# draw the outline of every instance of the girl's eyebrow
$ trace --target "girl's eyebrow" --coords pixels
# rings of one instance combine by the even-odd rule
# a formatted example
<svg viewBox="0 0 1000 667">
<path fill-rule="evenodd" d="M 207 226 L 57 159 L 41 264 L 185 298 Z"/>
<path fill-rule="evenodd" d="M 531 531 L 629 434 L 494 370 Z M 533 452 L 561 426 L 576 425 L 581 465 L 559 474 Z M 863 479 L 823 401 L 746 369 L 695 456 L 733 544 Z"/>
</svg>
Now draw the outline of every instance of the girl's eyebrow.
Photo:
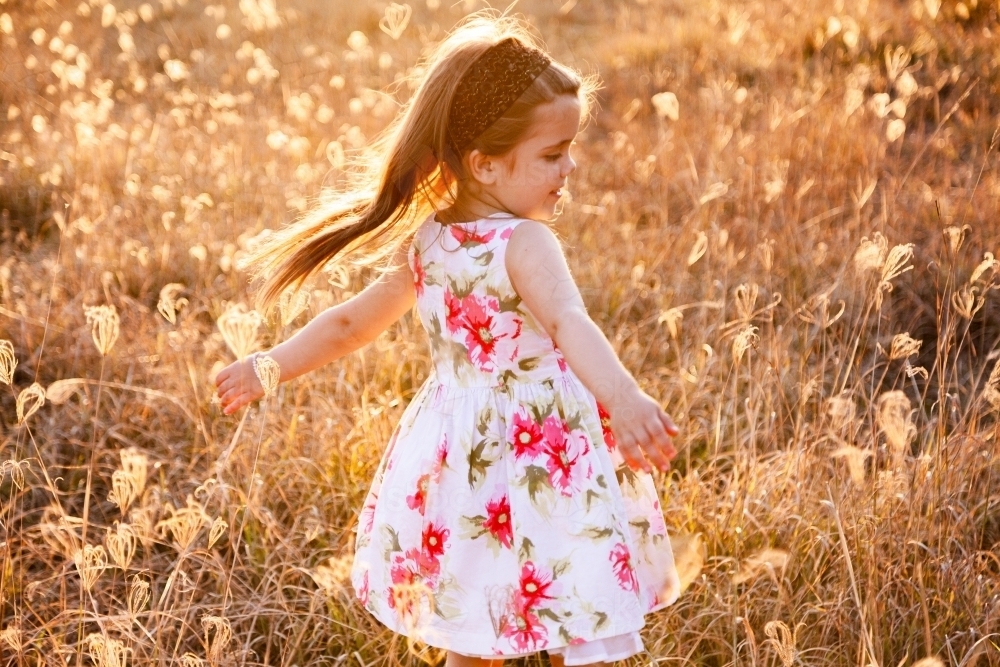
<svg viewBox="0 0 1000 667">
<path fill-rule="evenodd" d="M 555 148 L 561 147 L 566 144 L 572 143 L 574 139 L 566 139 L 559 142 L 545 147 L 542 149 L 543 151 L 548 150 Z"/>
</svg>

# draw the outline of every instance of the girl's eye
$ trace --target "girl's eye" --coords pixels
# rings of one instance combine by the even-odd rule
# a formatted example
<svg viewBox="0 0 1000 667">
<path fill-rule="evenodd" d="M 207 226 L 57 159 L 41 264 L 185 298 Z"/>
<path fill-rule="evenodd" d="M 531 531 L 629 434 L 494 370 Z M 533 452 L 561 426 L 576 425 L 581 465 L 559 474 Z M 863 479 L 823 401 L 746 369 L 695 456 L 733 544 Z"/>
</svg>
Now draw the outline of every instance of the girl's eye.
<svg viewBox="0 0 1000 667">
<path fill-rule="evenodd" d="M 545 159 L 551 162 L 553 162 L 557 161 L 561 158 L 561 154 L 556 154 L 554 155 L 547 155 L 546 154 Z"/>
</svg>

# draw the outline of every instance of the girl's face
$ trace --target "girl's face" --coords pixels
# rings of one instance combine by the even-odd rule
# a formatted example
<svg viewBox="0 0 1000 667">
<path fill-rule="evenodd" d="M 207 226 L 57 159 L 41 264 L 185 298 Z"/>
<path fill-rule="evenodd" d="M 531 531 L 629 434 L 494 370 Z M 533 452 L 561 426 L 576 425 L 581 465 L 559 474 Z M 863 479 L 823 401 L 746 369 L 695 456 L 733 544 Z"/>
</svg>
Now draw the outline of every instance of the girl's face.
<svg viewBox="0 0 1000 667">
<path fill-rule="evenodd" d="M 507 210 L 519 217 L 543 221 L 554 218 L 557 203 L 562 195 L 568 177 L 577 167 L 569 151 L 579 130 L 581 118 L 581 105 L 576 96 L 563 95 L 550 102 L 542 104 L 534 110 L 532 126 L 525 137 L 507 154 L 499 158 L 493 181 L 484 188 Z"/>
</svg>

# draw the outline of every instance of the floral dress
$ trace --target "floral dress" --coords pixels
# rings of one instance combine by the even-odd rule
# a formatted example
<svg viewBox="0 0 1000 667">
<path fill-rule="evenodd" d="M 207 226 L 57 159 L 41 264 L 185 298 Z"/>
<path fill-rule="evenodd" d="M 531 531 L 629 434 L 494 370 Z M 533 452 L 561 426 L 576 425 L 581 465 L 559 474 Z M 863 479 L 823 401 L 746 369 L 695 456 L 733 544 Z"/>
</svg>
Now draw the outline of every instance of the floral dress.
<svg viewBox="0 0 1000 667">
<path fill-rule="evenodd" d="M 408 253 L 419 317 L 430 339 L 433 370 L 405 410 L 388 443 L 358 521 L 351 583 L 361 604 L 392 631 L 468 656 L 520 656 L 544 649 L 569 657 L 573 647 L 592 648 L 586 660 L 623 658 L 643 649 L 637 632 L 644 624 L 644 614 L 674 603 L 680 587 L 656 490 L 648 473 L 631 471 L 617 450 L 605 410 L 573 372 L 554 343 L 515 293 L 504 266 L 509 236 L 522 220 L 503 213 L 474 221 L 444 225 L 429 217 L 416 231 Z"/>
</svg>

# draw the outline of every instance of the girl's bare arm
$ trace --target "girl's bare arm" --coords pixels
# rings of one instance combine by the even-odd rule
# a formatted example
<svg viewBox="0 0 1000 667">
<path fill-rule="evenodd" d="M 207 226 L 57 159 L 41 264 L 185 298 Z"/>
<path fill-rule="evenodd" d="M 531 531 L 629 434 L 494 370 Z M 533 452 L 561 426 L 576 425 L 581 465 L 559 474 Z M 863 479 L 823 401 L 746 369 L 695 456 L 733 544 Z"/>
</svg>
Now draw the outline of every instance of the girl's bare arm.
<svg viewBox="0 0 1000 667">
<path fill-rule="evenodd" d="M 611 427 L 623 456 L 634 467 L 649 470 L 649 465 L 637 453 L 642 452 L 648 460 L 662 469 L 669 468 L 669 461 L 676 453 L 671 440 L 677 429 L 670 417 L 662 410 L 657 402 L 642 391 L 630 373 L 624 368 L 604 334 L 588 315 L 583 300 L 567 266 L 560 244 L 551 230 L 540 222 L 526 220 L 517 226 L 509 239 L 505 264 L 513 286 L 531 313 L 559 347 L 571 369 L 611 414 Z"/>
<path fill-rule="evenodd" d="M 326 309 L 290 338 L 267 352 L 280 366 L 280 381 L 286 381 L 304 374 L 342 357 L 367 344 L 412 308 L 415 298 L 412 273 L 406 260 L 406 248 L 404 244 L 397 252 L 392 261 L 393 271 L 381 276 L 357 295 L 339 305 Z M 216 376 L 216 384 L 224 412 L 229 414 L 263 395 L 263 390 L 253 371 L 250 358 L 229 365 Z"/>
</svg>

